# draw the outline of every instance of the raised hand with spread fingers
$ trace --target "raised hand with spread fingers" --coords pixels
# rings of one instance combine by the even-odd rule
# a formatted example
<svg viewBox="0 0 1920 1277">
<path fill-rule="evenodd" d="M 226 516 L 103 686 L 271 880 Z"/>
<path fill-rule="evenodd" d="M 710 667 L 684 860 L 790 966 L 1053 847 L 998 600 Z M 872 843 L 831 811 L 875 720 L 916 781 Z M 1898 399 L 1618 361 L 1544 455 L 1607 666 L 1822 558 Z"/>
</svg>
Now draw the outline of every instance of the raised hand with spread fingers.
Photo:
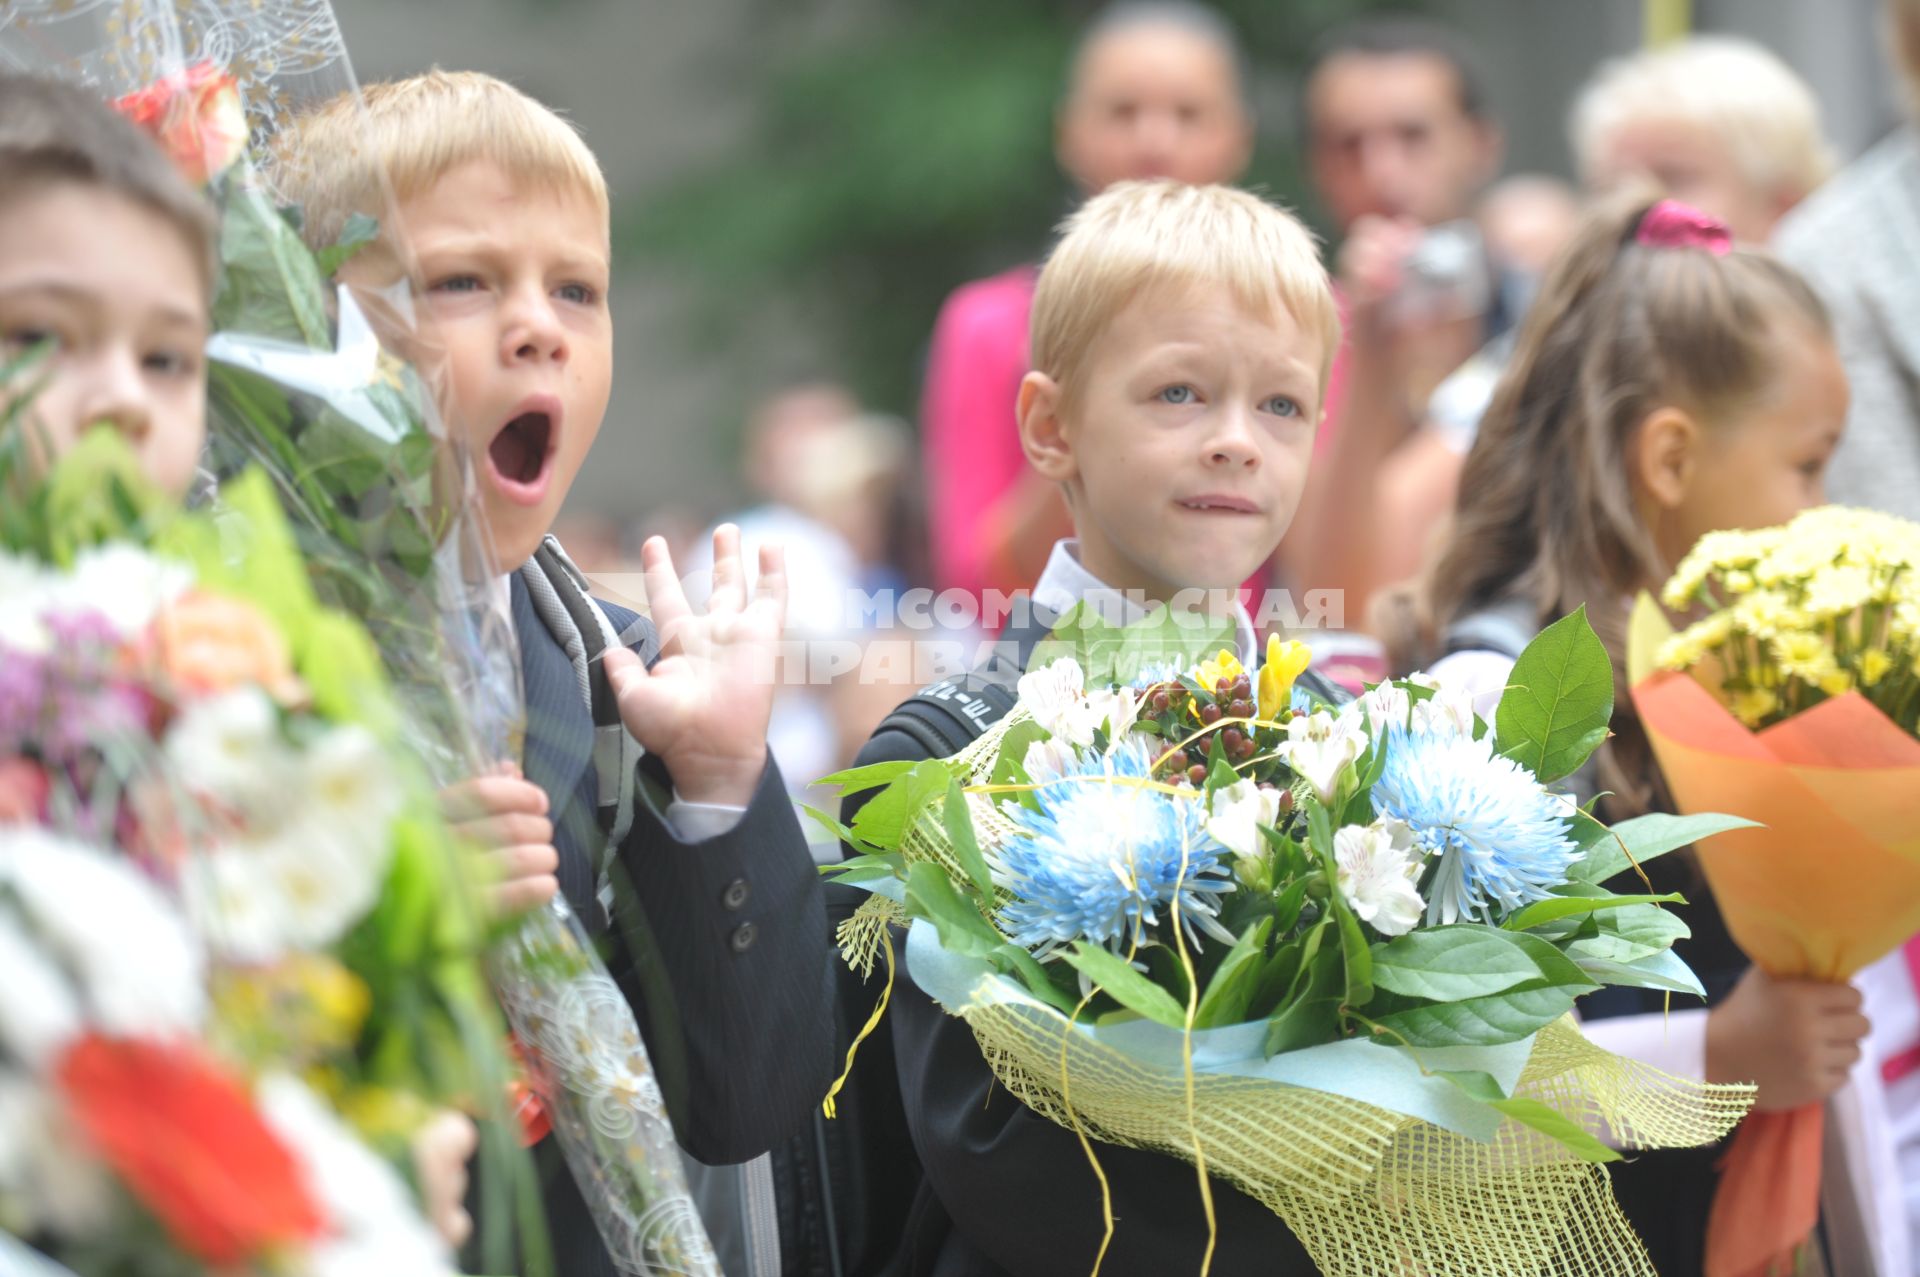
<svg viewBox="0 0 1920 1277">
<path fill-rule="evenodd" d="M 787 599 L 784 553 L 778 546 L 761 547 L 756 584 L 748 590 L 737 527 L 728 523 L 714 531 L 713 589 L 705 614 L 695 614 L 688 602 L 663 538 L 653 537 L 642 548 L 642 564 L 651 617 L 660 639 L 660 657 L 649 667 L 627 648 L 615 647 L 605 654 L 607 674 L 629 733 L 668 767 L 678 797 L 688 802 L 744 806 L 751 800 L 766 765 L 768 729 Z"/>
</svg>

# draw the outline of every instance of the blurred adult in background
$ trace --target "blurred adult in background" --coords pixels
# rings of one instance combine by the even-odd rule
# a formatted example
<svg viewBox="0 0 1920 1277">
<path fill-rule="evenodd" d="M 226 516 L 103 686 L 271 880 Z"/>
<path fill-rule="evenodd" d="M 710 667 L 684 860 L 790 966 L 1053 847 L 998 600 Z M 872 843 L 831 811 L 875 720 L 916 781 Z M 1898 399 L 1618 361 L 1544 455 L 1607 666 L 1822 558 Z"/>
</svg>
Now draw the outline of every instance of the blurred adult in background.
<svg viewBox="0 0 1920 1277">
<path fill-rule="evenodd" d="M 1570 131 L 1577 167 L 1586 185 L 1598 194 L 1644 182 L 1727 223 L 1737 242 L 1766 245 L 1782 217 L 1829 177 L 1833 167 L 1831 151 L 1823 135 L 1817 99 L 1810 87 L 1774 53 L 1747 39 L 1703 34 L 1604 64 L 1583 89 L 1571 114 Z"/>
<path fill-rule="evenodd" d="M 1920 518 L 1920 125 L 1911 120 L 1840 173 L 1825 189 L 1781 222 L 1774 240 L 1777 253 L 1805 273 L 1823 295 L 1833 315 L 1838 345 L 1854 393 L 1847 432 L 1828 470 L 1827 489 L 1833 501 L 1882 509 L 1909 518 Z M 1888 0 L 1884 17 L 1913 110 L 1920 110 L 1920 0 Z"/>
<path fill-rule="evenodd" d="M 1431 390 L 1507 320 L 1481 234 L 1472 219 L 1476 199 L 1499 171 L 1504 143 L 1473 62 L 1453 32 L 1423 19 L 1371 18 L 1333 31 L 1315 52 L 1306 77 L 1303 104 L 1307 156 L 1314 185 L 1341 238 L 1335 272 L 1344 311 L 1346 337 L 1318 448 L 1315 480 L 1279 553 L 1283 577 L 1295 589 L 1339 589 L 1345 594 L 1348 625 L 1359 626 L 1364 598 L 1374 588 L 1371 520 L 1374 483 L 1384 460 L 1412 435 Z M 1354 662 L 1355 676 L 1378 677 L 1384 662 L 1330 634 L 1304 634 L 1322 658 Z"/>
<path fill-rule="evenodd" d="M 1780 218 L 1824 181 L 1832 165 L 1813 91 L 1779 57 L 1750 40 L 1721 36 L 1697 36 L 1606 62 L 1580 91 L 1570 115 L 1570 139 L 1579 176 L 1589 193 L 1602 196 L 1627 187 L 1650 187 L 1681 199 L 1726 222 L 1738 240 L 1764 244 Z M 1370 580 L 1375 587 L 1415 576 L 1452 508 L 1464 460 L 1511 351 L 1514 333 L 1510 331 L 1471 357 L 1429 399 L 1424 427 L 1383 462 L 1374 486 Z M 1493 206 L 1506 183 L 1487 200 Z"/>
<path fill-rule="evenodd" d="M 947 299 L 936 323 L 930 350 L 921 422 L 929 491 L 930 540 L 936 585 L 943 588 L 1012 590 L 1031 586 L 1068 523 L 1058 489 L 1029 471 L 1018 440 L 1014 408 L 1019 384 L 1028 369 L 1028 319 L 1036 268 L 1027 265 L 962 286 Z M 1196 185 L 1232 181 L 1244 171 L 1253 152 L 1254 122 L 1246 98 L 1241 49 L 1232 27 L 1214 9 L 1188 0 L 1120 0 L 1094 17 L 1075 48 L 1055 122 L 1055 152 L 1060 167 L 1084 196 L 1122 180 L 1171 177 Z"/>
</svg>

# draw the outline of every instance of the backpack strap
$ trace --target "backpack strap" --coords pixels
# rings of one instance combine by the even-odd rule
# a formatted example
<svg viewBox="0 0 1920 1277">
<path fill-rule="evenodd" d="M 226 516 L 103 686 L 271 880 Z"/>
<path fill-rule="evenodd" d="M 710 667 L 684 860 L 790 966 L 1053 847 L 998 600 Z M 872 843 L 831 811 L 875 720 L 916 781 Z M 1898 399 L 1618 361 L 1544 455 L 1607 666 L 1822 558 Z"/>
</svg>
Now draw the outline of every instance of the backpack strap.
<svg viewBox="0 0 1920 1277">
<path fill-rule="evenodd" d="M 570 658 L 595 726 L 593 754 L 598 794 L 597 820 L 607 837 L 596 867 L 603 899 L 607 894 L 610 857 L 631 830 L 636 798 L 636 770 L 642 751 L 624 725 L 600 654 L 623 641 L 610 619 L 589 592 L 585 577 L 567 556 L 557 540 L 548 535 L 521 573 L 536 612 Z"/>
<path fill-rule="evenodd" d="M 987 669 L 959 675 L 928 686 L 895 708 L 880 725 L 878 731 L 896 730 L 909 736 L 933 758 L 946 758 L 958 753 L 1012 710 L 1017 698 L 1014 686 Z"/>
</svg>

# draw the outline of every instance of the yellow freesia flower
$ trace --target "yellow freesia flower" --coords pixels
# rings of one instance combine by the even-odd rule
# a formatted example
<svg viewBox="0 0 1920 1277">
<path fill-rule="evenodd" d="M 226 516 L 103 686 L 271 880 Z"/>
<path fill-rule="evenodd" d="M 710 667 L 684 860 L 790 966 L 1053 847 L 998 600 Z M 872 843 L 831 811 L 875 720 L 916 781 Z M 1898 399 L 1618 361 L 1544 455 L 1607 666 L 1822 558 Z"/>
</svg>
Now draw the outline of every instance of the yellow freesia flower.
<svg viewBox="0 0 1920 1277">
<path fill-rule="evenodd" d="M 1822 691 L 1831 696 L 1840 696 L 1851 690 L 1855 684 L 1852 674 L 1844 670 L 1835 669 L 1819 678 L 1818 683 Z"/>
<path fill-rule="evenodd" d="M 1310 663 L 1311 653 L 1306 644 L 1292 640 L 1283 641 L 1276 635 L 1270 635 L 1258 677 L 1258 717 L 1271 722 L 1289 703 L 1293 684 Z"/>
<path fill-rule="evenodd" d="M 1860 683 L 1869 688 L 1876 686 L 1892 668 L 1894 662 L 1883 650 L 1871 649 L 1864 653 L 1861 660 Z"/>
<path fill-rule="evenodd" d="M 1219 682 L 1224 679 L 1230 685 L 1244 674 L 1244 668 L 1231 650 L 1223 648 L 1214 659 L 1201 662 L 1195 673 L 1196 680 L 1211 693 Z"/>
</svg>

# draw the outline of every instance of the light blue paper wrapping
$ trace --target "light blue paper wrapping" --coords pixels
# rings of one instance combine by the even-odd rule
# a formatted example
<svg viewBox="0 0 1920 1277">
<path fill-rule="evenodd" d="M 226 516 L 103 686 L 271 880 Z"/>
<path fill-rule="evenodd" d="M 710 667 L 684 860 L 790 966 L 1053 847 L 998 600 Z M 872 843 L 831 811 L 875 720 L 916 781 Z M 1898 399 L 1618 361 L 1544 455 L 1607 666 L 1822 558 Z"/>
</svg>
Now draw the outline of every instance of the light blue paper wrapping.
<svg viewBox="0 0 1920 1277">
<path fill-rule="evenodd" d="M 1352 1039 L 1265 1057 L 1265 1022 L 1194 1031 L 1191 1037 L 1195 1073 L 1243 1076 L 1339 1095 L 1430 1123 L 1480 1142 L 1491 1142 L 1504 1116 L 1431 1071 L 1480 1071 L 1490 1075 L 1505 1093 L 1511 1094 L 1532 1051 L 1534 1036 L 1499 1046 L 1422 1049 L 1418 1054 L 1363 1039 Z M 906 946 L 906 968 L 913 981 L 951 1013 L 977 1004 L 1013 1007 L 1040 1023 L 1058 1023 L 1061 1015 L 984 960 L 950 953 L 940 945 L 935 927 L 922 919 L 911 925 Z M 1185 1034 L 1148 1020 L 1101 1025 L 1075 1023 L 1074 1031 L 1175 1076 L 1182 1072 Z"/>
</svg>

